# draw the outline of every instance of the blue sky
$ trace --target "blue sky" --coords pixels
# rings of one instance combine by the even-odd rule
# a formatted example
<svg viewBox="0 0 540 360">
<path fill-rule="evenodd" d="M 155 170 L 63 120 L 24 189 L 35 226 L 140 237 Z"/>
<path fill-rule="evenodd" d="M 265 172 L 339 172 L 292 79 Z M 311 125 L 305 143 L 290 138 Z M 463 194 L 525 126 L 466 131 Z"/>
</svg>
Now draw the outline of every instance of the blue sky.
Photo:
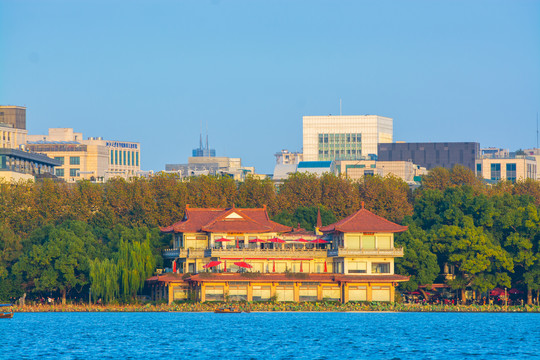
<svg viewBox="0 0 540 360">
<path fill-rule="evenodd" d="M 241 157 L 244 165 L 255 166 L 259 173 L 273 172 L 274 154 L 281 149 L 302 150 L 302 115 L 339 114 L 339 98 L 343 101 L 343 115 L 375 114 L 394 118 L 394 141 L 478 141 L 483 146 L 497 146 L 513 150 L 536 146 L 536 115 L 540 110 L 540 1 L 248 1 L 67 1 L 0 0 L 0 105 L 27 105 L 27 127 L 30 134 L 45 134 L 48 127 L 72 127 L 85 136 L 102 136 L 111 140 L 141 141 L 143 169 L 163 170 L 166 163 L 185 163 L 198 142 L 201 125 L 208 128 L 210 143 L 219 156 Z"/>
</svg>

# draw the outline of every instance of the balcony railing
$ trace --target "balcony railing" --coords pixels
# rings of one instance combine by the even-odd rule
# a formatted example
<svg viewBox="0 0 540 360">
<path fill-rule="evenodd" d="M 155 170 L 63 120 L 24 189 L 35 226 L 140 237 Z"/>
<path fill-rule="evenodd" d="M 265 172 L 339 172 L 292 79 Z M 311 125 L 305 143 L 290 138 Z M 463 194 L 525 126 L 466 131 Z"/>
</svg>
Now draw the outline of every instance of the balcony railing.
<svg viewBox="0 0 540 360">
<path fill-rule="evenodd" d="M 346 249 L 341 248 L 337 249 L 332 249 L 328 250 L 328 257 L 347 256 L 403 256 L 404 252 L 403 253 L 403 248 L 383 249 L 369 249 L 371 250 L 363 249 Z"/>
<path fill-rule="evenodd" d="M 162 254 L 163 258 L 168 259 L 174 259 L 178 257 L 197 258 L 204 257 L 204 249 L 181 249 L 178 248 L 174 249 L 166 249 L 162 251 Z"/>
<path fill-rule="evenodd" d="M 252 249 L 248 248 L 238 249 L 234 248 L 228 249 L 217 248 L 219 249 L 209 249 L 205 250 L 204 255 L 206 257 L 260 257 L 264 258 L 273 257 L 290 257 L 294 258 L 313 257 L 327 257 L 327 250 L 321 249 Z"/>
</svg>

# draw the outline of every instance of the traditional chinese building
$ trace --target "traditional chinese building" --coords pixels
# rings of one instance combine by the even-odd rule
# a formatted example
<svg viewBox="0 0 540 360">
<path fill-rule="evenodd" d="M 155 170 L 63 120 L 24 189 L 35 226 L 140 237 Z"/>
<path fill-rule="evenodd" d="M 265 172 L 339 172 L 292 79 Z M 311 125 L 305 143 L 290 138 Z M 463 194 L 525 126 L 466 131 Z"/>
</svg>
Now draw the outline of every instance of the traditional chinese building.
<svg viewBox="0 0 540 360">
<path fill-rule="evenodd" d="M 394 233 L 406 231 L 407 227 L 398 225 L 380 217 L 363 208 L 351 215 L 333 224 L 323 227 L 318 224 L 316 232 L 310 233 L 302 229 L 293 229 L 271 221 L 265 208 L 251 209 L 198 209 L 187 206 L 183 220 L 160 230 L 173 234 L 174 249 L 164 251 L 164 258 L 172 260 L 173 272 L 151 278 L 146 282 L 153 289 L 152 296 L 156 300 L 165 298 L 169 301 L 190 299 L 202 301 L 267 301 L 272 299 L 279 301 L 310 301 L 331 300 L 344 302 L 351 301 L 393 301 L 395 287 L 398 282 L 409 280 L 404 276 L 394 274 L 394 258 L 403 256 L 403 249 L 394 247 Z"/>
</svg>

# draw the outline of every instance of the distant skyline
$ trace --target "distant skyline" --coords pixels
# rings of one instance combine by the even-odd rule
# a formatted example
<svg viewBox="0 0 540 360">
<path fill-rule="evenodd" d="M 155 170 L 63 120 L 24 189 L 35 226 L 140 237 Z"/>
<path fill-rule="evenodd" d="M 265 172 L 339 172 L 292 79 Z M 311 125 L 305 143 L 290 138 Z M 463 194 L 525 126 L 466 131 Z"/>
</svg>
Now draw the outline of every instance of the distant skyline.
<svg viewBox="0 0 540 360">
<path fill-rule="evenodd" d="M 209 144 L 218 156 L 241 157 L 244 166 L 254 166 L 259 173 L 272 173 L 275 161 L 274 154 L 282 149 L 302 151 L 302 115 L 339 115 L 341 98 L 343 115 L 379 115 L 394 118 L 394 141 L 420 142 L 433 141 L 478 141 L 482 147 L 499 147 L 513 149 L 536 147 L 536 123 L 540 105 L 540 1 L 189 1 L 42 1 L 0 1 L 0 104 L 26 106 L 28 134 L 45 134 L 50 127 L 72 127 L 86 137 L 101 136 L 108 140 L 140 141 L 143 170 L 165 170 L 165 163 L 184 163 L 198 145 L 202 122 L 204 137 L 208 126 Z"/>
</svg>

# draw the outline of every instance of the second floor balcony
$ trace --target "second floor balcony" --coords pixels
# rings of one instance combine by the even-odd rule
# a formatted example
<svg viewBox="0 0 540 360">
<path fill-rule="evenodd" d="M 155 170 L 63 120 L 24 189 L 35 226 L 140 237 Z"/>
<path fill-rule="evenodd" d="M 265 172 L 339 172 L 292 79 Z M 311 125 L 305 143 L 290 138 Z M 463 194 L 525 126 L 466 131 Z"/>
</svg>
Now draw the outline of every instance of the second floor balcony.
<svg viewBox="0 0 540 360">
<path fill-rule="evenodd" d="M 204 257 L 240 257 L 244 258 L 248 257 L 265 258 L 287 257 L 292 258 L 303 258 L 307 257 L 316 258 L 323 258 L 327 257 L 327 250 L 323 249 L 305 249 L 303 248 L 299 249 L 292 247 L 293 248 L 275 249 L 267 249 L 245 248 L 228 248 L 230 249 L 220 248 L 208 249 L 204 251 Z"/>
<path fill-rule="evenodd" d="M 332 249 L 328 250 L 328 257 L 358 256 L 387 256 L 391 257 L 398 256 L 404 256 L 403 248 L 381 249 L 353 249 L 339 248 L 337 249 Z"/>
</svg>

